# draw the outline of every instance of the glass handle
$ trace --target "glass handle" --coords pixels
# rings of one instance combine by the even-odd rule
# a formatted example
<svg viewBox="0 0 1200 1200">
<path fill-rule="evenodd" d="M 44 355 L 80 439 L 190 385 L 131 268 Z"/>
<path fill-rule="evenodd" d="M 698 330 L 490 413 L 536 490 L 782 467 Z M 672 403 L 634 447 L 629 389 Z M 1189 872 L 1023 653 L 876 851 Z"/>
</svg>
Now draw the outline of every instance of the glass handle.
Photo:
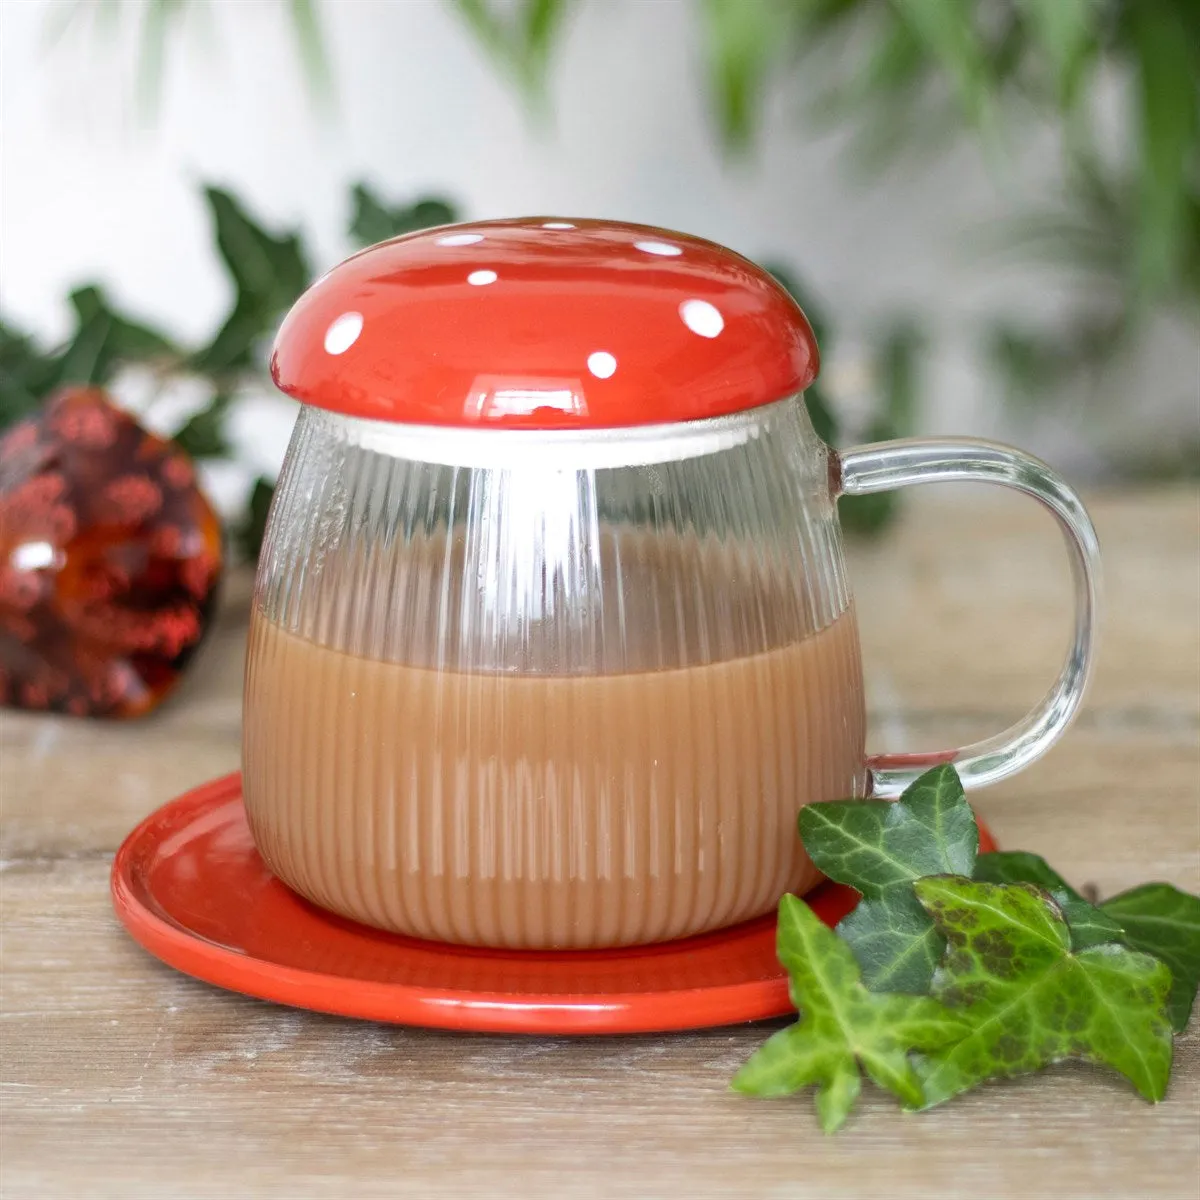
<svg viewBox="0 0 1200 1200">
<path fill-rule="evenodd" d="M 922 754 L 877 755 L 869 759 L 871 794 L 887 799 L 898 795 L 925 769 L 942 762 L 954 762 L 966 789 L 984 787 L 1010 776 L 1036 760 L 1061 736 L 1077 712 L 1095 659 L 1100 585 L 1099 549 L 1094 527 L 1077 494 L 1043 462 L 1010 447 L 969 439 L 906 439 L 855 448 L 839 455 L 838 494 L 861 495 L 929 482 L 989 482 L 1009 487 L 1037 499 L 1055 516 L 1064 534 L 1072 571 L 1075 602 L 1074 634 L 1067 660 L 1058 678 L 1044 699 L 1023 719 L 997 736 L 958 749 Z"/>
</svg>

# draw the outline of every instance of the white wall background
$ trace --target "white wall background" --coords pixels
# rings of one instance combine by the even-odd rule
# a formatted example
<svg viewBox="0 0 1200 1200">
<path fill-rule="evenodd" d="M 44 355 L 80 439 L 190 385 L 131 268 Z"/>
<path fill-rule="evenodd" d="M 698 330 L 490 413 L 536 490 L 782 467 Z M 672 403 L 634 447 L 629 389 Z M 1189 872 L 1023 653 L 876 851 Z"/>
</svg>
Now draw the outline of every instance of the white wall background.
<svg viewBox="0 0 1200 1200">
<path fill-rule="evenodd" d="M 448 8 L 435 0 L 325 0 L 320 8 L 335 79 L 336 112 L 322 120 L 307 99 L 290 26 L 281 0 L 211 0 L 194 8 L 168 53 L 162 101 L 153 124 L 141 120 L 134 99 L 135 25 L 129 20 L 111 37 L 77 19 L 57 42 L 49 35 L 76 0 L 0 0 L 0 306 L 8 317 L 50 338 L 66 332 L 65 293 L 75 283 L 99 279 L 124 307 L 192 340 L 213 330 L 229 300 L 198 192 L 202 180 L 230 186 L 267 222 L 302 227 L 319 267 L 343 256 L 348 184 L 364 177 L 395 201 L 429 190 L 447 193 L 473 218 L 532 212 L 613 216 L 682 229 L 797 266 L 846 334 L 828 367 L 852 386 L 856 342 L 899 309 L 919 308 L 929 320 L 934 346 L 923 425 L 927 430 L 1017 438 L 1069 470 L 1086 471 L 1113 446 L 1200 428 L 1200 362 L 1189 330 L 1158 328 L 1147 351 L 1097 396 L 1076 396 L 1050 414 L 1017 419 L 1000 408 L 977 349 L 979 317 L 1023 309 L 1050 323 L 1061 317 L 1070 294 L 1045 271 L 982 262 L 971 246 L 988 223 L 1049 192 L 1057 159 L 1049 138 L 1024 139 L 1018 163 L 991 171 L 971 146 L 866 183 L 856 177 L 840 137 L 814 133 L 795 92 L 774 96 L 757 160 L 737 168 L 721 161 L 704 106 L 702 65 L 693 0 L 587 0 L 571 24 L 551 73 L 552 123 L 540 128 Z M 287 411 L 260 402 L 238 414 L 239 438 L 256 465 L 277 466 L 286 436 Z"/>
</svg>

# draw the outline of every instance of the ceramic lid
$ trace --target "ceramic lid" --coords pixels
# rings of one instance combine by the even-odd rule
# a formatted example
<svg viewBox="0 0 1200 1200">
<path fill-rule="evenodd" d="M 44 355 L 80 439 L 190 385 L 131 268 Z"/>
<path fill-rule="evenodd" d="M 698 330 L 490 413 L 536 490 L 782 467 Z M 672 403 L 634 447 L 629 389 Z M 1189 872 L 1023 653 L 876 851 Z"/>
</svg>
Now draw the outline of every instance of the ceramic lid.
<svg viewBox="0 0 1200 1200">
<path fill-rule="evenodd" d="M 540 429 L 597 429 L 697 420 L 749 409 L 804 390 L 818 372 L 818 352 L 810 325 L 792 299 L 769 274 L 741 256 L 709 241 L 649 227 L 597 220 L 532 218 L 438 227 L 373 246 L 332 269 L 295 302 L 276 339 L 271 366 L 276 385 L 297 400 L 343 414 L 391 422 L 440 426 Z"/>
</svg>

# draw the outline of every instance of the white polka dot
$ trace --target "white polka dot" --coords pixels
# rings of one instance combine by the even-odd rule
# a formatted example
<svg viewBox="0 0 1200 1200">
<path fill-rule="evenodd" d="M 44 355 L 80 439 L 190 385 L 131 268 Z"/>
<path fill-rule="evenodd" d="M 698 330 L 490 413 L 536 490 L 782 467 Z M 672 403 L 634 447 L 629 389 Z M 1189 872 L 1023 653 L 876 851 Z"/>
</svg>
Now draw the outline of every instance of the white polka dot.
<svg viewBox="0 0 1200 1200">
<path fill-rule="evenodd" d="M 475 244 L 484 240 L 483 235 L 476 233 L 459 233 L 446 235 L 436 239 L 436 244 L 443 246 L 462 246 Z"/>
<path fill-rule="evenodd" d="M 634 244 L 636 249 L 648 254 L 666 257 L 673 257 L 682 255 L 682 248 L 668 243 L 653 241 L 639 241 Z"/>
<path fill-rule="evenodd" d="M 496 272 L 492 270 L 483 269 L 471 272 L 467 277 L 467 282 L 474 286 L 484 286 L 496 282 L 498 276 Z"/>
<path fill-rule="evenodd" d="M 363 328 L 363 315 L 357 312 L 347 312 L 336 318 L 327 329 L 324 340 L 324 349 L 331 355 L 339 355 L 345 352 L 356 342 Z"/>
<path fill-rule="evenodd" d="M 617 360 L 612 354 L 606 351 L 595 351 L 588 356 L 587 363 L 588 369 L 596 377 L 602 379 L 610 378 L 615 372 L 617 368 Z"/>
<path fill-rule="evenodd" d="M 576 228 L 575 224 L 568 222 L 544 222 L 542 227 L 546 229 L 557 230 L 567 230 Z"/>
<path fill-rule="evenodd" d="M 690 299 L 681 303 L 679 310 L 682 320 L 690 330 L 700 336 L 711 339 L 717 337 L 724 328 L 724 320 L 720 312 L 709 302 L 698 299 Z"/>
</svg>

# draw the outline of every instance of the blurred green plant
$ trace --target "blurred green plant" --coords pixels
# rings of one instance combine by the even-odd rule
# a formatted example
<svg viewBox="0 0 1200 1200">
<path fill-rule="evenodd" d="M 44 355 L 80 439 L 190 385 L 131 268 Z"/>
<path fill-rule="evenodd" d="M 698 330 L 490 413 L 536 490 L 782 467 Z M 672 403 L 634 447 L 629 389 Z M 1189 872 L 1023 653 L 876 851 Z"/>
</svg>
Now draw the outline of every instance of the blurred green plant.
<svg viewBox="0 0 1200 1200">
<path fill-rule="evenodd" d="M 1015 221 L 992 246 L 1086 274 L 1081 303 L 1065 329 L 1045 330 L 1022 318 L 995 321 L 982 336 L 1008 396 L 1042 401 L 1083 375 L 1098 375 L 1134 343 L 1150 312 L 1164 306 L 1200 316 L 1200 4 L 1195 0 L 694 0 L 706 55 L 711 110 L 723 145 L 734 156 L 752 150 L 770 89 L 803 77 L 816 119 L 849 129 L 856 162 L 873 172 L 913 152 L 943 148 L 965 132 L 979 137 L 995 159 L 1037 124 L 1055 129 L 1062 147 L 1064 184 L 1052 207 Z M 504 60 L 523 78 L 545 68 L 550 52 L 544 31 L 562 29 L 575 0 L 449 0 L 455 9 L 472 9 L 471 29 L 484 30 L 502 8 L 508 15 Z M 522 37 L 537 9 L 539 37 Z M 1097 114 L 1107 108 L 1110 119 L 1099 129 Z"/>
<path fill-rule="evenodd" d="M 920 374 L 926 338 L 909 319 L 900 318 L 883 329 L 871 353 L 868 369 L 873 408 L 857 440 L 872 442 L 910 436 L 916 428 L 920 390 Z M 837 503 L 842 524 L 849 533 L 870 536 L 881 532 L 897 513 L 897 492 L 882 492 L 859 496 L 843 496 Z M 837 344 L 837 333 L 821 303 L 800 283 L 795 271 L 775 262 L 765 266 L 798 303 L 809 320 L 823 357 Z M 828 394 L 826 384 L 820 375 L 804 394 L 814 431 L 829 445 L 840 446 L 845 440 L 846 428 Z"/>
<path fill-rule="evenodd" d="M 207 5 L 193 0 L 58 0 L 52 7 L 47 32 L 51 41 L 57 41 L 77 26 L 90 26 L 89 31 L 110 40 L 126 25 L 132 28 L 138 46 L 136 80 L 137 101 L 144 115 L 153 115 L 161 98 L 165 64 L 171 39 L 193 10 L 200 19 L 211 18 Z M 290 17 L 299 53 L 313 97 L 319 102 L 327 102 L 332 98 L 331 77 L 318 12 L 319 0 L 278 0 Z"/>
<path fill-rule="evenodd" d="M 855 161 L 872 171 L 972 133 L 1001 161 L 1007 144 L 1049 126 L 1062 146 L 1064 184 L 1050 206 L 1010 223 L 999 238 L 985 238 L 993 253 L 1002 250 L 1085 275 L 1076 308 L 1063 328 L 1049 330 L 1021 315 L 986 322 L 981 338 L 1007 398 L 1030 405 L 1065 393 L 1072 382 L 1097 378 L 1135 343 L 1150 314 L 1167 307 L 1193 321 L 1200 316 L 1200 2 L 1196 0 L 693 0 L 707 65 L 711 109 L 723 146 L 734 156 L 752 150 L 769 90 L 802 77 L 815 119 L 850 130 Z M 444 0 L 493 59 L 541 110 L 553 51 L 575 9 L 598 0 Z M 69 22 L 88 15 L 97 27 L 140 18 L 142 92 L 157 95 L 168 38 L 191 9 L 204 10 L 195 0 L 76 0 L 60 9 Z M 290 15 L 314 94 L 328 94 L 330 77 L 318 12 L 320 0 L 277 0 Z"/>
<path fill-rule="evenodd" d="M 225 426 L 236 395 L 263 385 L 269 344 L 283 315 L 314 277 L 308 256 L 298 232 L 268 230 L 227 190 L 210 186 L 203 188 L 215 245 L 232 287 L 232 304 L 212 337 L 194 349 L 183 348 L 164 333 L 118 312 L 97 285 L 85 285 L 69 294 L 76 327 L 63 346 L 43 349 L 29 336 L 0 319 L 0 430 L 31 412 L 57 388 L 72 383 L 108 386 L 125 367 L 148 367 L 163 386 L 177 376 L 204 379 L 211 387 L 211 400 L 171 434 L 195 459 L 223 459 L 234 454 Z M 894 328 L 882 339 L 873 371 L 880 403 L 867 428 L 867 436 L 881 440 L 911 432 L 915 416 L 916 375 L 921 338 L 907 326 Z M 358 247 L 458 219 L 456 205 L 442 197 L 423 197 L 410 204 L 389 205 L 364 183 L 351 188 L 347 236 Z M 250 557 L 257 555 L 273 490 L 272 481 L 262 476 L 253 482 L 244 515 L 233 527 L 235 542 Z M 871 534 L 883 528 L 894 511 L 892 494 L 841 499 L 843 523 L 850 531 Z M 767 268 L 803 307 L 822 347 L 828 348 L 837 337 L 821 305 L 803 288 L 792 270 L 774 263 Z M 815 431 L 829 444 L 839 444 L 841 428 L 820 381 L 805 394 Z"/>
<path fill-rule="evenodd" d="M 0 318 L 0 430 L 35 410 L 50 393 L 67 384 L 110 385 L 124 368 L 147 367 L 162 385 L 183 376 L 208 382 L 212 399 L 171 434 L 196 459 L 223 459 L 234 453 L 226 432 L 226 421 L 237 394 L 264 386 L 269 345 L 282 316 L 314 277 L 309 258 L 298 232 L 267 230 L 231 192 L 211 186 L 203 189 L 215 245 L 230 281 L 233 297 L 229 310 L 210 339 L 194 349 L 183 348 L 164 333 L 117 311 L 98 286 L 91 284 L 76 289 L 68 296 L 75 320 L 73 332 L 60 347 L 40 347 L 33 338 Z M 408 206 L 389 206 L 363 182 L 351 188 L 347 234 L 355 248 L 432 225 L 456 221 L 456 208 L 443 198 L 423 198 Z M 237 543 L 252 558 L 258 551 L 273 488 L 271 479 L 259 478 L 252 485 L 245 514 L 232 530 Z"/>
</svg>

